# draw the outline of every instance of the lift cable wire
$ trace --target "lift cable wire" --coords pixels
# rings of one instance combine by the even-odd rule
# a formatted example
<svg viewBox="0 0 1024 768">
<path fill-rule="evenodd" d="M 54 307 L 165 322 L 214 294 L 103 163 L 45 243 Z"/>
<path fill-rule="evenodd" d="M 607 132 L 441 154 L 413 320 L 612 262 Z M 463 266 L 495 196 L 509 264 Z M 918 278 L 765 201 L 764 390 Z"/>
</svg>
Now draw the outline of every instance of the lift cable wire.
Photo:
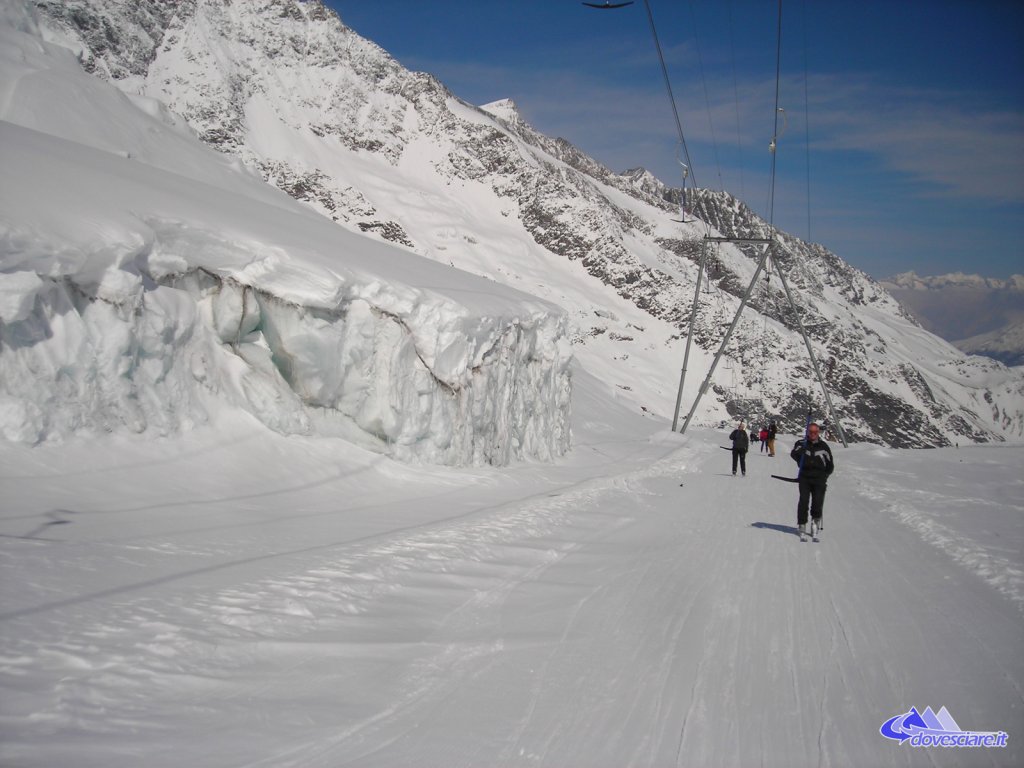
<svg viewBox="0 0 1024 768">
<path fill-rule="evenodd" d="M 804 86 L 805 147 L 806 155 L 806 188 L 807 210 L 807 243 L 811 242 L 812 233 L 811 196 L 811 161 L 810 144 L 808 78 L 808 53 L 806 0 L 802 3 L 803 17 L 803 40 Z"/>
<path fill-rule="evenodd" d="M 665 85 L 671 106 L 677 130 L 679 143 L 682 149 L 685 160 L 683 193 L 685 202 L 685 184 L 688 176 L 692 185 L 696 188 L 696 182 L 690 157 L 669 76 L 649 0 L 645 0 L 645 6 L 655 46 L 659 59 Z"/>
<path fill-rule="evenodd" d="M 714 159 L 719 182 L 719 189 L 724 192 L 725 188 L 719 156 L 708 87 L 703 64 L 696 12 L 695 12 L 693 0 L 689 1 L 691 20 L 694 32 L 694 42 L 705 100 L 708 121 Z"/>
<path fill-rule="evenodd" d="M 738 91 L 738 82 L 736 64 L 735 32 L 732 11 L 732 0 L 729 0 L 727 4 L 730 49 L 736 124 L 736 135 L 738 159 L 740 191 L 739 199 L 746 199 L 744 178 L 741 124 Z"/>
<path fill-rule="evenodd" d="M 782 9 L 782 0 L 778 1 L 777 52 L 776 80 L 775 97 L 774 126 L 770 145 L 771 161 L 769 204 L 769 226 L 774 228 L 774 205 L 776 178 L 776 149 L 779 136 L 779 114 L 783 111 L 779 105 L 781 70 Z"/>
</svg>

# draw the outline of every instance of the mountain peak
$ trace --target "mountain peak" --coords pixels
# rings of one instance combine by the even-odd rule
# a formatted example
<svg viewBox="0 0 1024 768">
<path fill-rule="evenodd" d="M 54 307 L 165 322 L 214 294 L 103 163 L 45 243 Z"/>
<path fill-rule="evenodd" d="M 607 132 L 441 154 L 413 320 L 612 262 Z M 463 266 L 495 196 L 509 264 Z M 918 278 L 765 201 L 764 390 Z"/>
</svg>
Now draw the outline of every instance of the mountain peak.
<svg viewBox="0 0 1024 768">
<path fill-rule="evenodd" d="M 990 278 L 975 274 L 968 274 L 961 272 L 956 272 L 932 276 L 919 276 L 913 271 L 907 271 L 881 281 L 888 288 L 908 290 L 941 290 L 951 288 L 958 288 L 984 290 L 1004 290 L 1019 291 L 1024 290 L 1024 275 L 1013 275 L 1006 279 Z"/>
<path fill-rule="evenodd" d="M 481 106 L 480 109 L 499 119 L 509 123 L 514 124 L 522 122 L 522 118 L 515 103 L 512 99 L 507 98 L 494 101 Z"/>
</svg>

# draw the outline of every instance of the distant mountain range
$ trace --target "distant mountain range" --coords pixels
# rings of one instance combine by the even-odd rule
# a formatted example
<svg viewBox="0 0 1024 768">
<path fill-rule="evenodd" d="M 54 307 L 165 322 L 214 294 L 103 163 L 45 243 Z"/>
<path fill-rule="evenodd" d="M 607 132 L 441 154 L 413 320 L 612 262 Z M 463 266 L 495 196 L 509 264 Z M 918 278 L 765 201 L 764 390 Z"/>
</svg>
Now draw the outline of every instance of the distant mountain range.
<svg viewBox="0 0 1024 768">
<path fill-rule="evenodd" d="M 1010 366 L 1024 365 L 1024 275 L 1014 275 L 1004 280 L 960 273 L 922 277 L 910 271 L 882 281 L 882 285 L 907 308 L 924 327 L 968 353 L 988 356 Z"/>
</svg>

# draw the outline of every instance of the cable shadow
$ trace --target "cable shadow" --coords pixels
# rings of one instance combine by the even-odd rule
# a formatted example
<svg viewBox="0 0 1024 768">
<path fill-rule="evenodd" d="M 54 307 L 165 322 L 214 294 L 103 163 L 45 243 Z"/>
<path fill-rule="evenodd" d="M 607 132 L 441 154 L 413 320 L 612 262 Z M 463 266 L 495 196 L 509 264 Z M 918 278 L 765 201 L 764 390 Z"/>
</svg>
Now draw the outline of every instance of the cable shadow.
<svg viewBox="0 0 1024 768">
<path fill-rule="evenodd" d="M 79 510 L 55 510 L 46 514 L 47 518 L 59 513 L 92 515 L 104 515 L 151 511 L 159 509 L 229 503 L 291 494 L 329 485 L 333 483 L 353 477 L 373 469 L 387 458 L 380 456 L 364 465 L 342 470 L 320 479 L 278 488 L 230 495 L 188 498 L 176 501 L 156 503 L 133 507 L 111 509 Z M 37 517 L 38 512 L 0 519 L 0 523 Z M 72 521 L 60 520 L 55 522 L 44 524 L 31 533 L 34 534 L 49 525 Z"/>
<path fill-rule="evenodd" d="M 52 526 L 67 524 L 74 522 L 68 519 L 64 519 L 64 515 L 73 515 L 77 514 L 77 510 L 58 509 L 54 509 L 42 514 L 42 517 L 46 518 L 47 522 L 40 523 L 34 528 L 27 533 L 19 535 L 15 534 L 0 534 L 0 537 L 18 539 L 55 542 L 61 540 L 44 537 L 40 535 Z M 14 520 L 35 517 L 39 517 L 38 513 L 32 515 L 12 518 L 8 518 Z"/>
<path fill-rule="evenodd" d="M 409 525 L 366 535 L 358 538 L 336 540 L 312 545 L 249 556 L 175 572 L 137 582 L 115 586 L 89 593 L 70 596 L 65 598 L 0 613 L 0 622 L 46 613 L 53 610 L 95 601 L 231 569 L 237 567 L 293 556 L 324 551 L 385 540 L 411 532 L 436 528 L 444 524 L 477 516 L 506 507 L 520 505 L 533 498 L 546 498 L 553 489 L 548 489 L 538 493 L 531 492 L 524 496 L 500 500 L 496 503 L 459 512 L 449 517 Z M 571 483 L 561 488 L 561 494 L 584 483 Z M 394 502 L 383 502 L 366 508 L 389 505 Z M 453 488 L 445 496 L 459 491 Z"/>
<path fill-rule="evenodd" d="M 0 474 L 0 479 L 11 480 L 40 479 L 54 479 L 87 475 L 92 476 L 104 473 L 116 473 L 134 470 L 145 467 L 152 467 L 168 464 L 201 456 L 243 443 L 258 439 L 263 436 L 258 430 L 245 435 L 236 436 L 208 445 L 169 456 L 162 456 L 130 462 L 119 462 L 113 465 L 92 467 L 86 469 L 48 473 L 9 475 Z"/>
</svg>

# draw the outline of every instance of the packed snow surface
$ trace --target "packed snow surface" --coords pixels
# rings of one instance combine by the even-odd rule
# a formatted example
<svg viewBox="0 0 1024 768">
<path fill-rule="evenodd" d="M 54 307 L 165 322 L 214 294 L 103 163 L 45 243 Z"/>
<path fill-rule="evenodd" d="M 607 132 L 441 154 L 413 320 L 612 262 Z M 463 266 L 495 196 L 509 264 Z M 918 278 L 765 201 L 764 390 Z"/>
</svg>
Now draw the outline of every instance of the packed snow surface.
<svg viewBox="0 0 1024 768">
<path fill-rule="evenodd" d="M 665 422 L 636 415 L 594 379 L 581 375 L 573 416 L 576 447 L 554 463 L 438 469 L 405 465 L 342 440 L 275 433 L 251 417 L 237 414 L 170 440 L 120 434 L 33 447 L 0 442 L 0 509 L 0 764 L 22 766 L 363 766 L 1014 766 L 1024 762 L 1024 486 L 1019 445 L 911 451 L 864 446 L 836 447 L 837 470 L 829 485 L 822 542 L 800 543 L 795 530 L 795 486 L 769 477 L 795 473 L 782 436 L 776 458 L 752 450 L 746 477 L 731 477 L 724 431 L 672 435 Z M 916 749 L 882 737 L 881 723 L 909 711 L 944 707 L 964 730 L 1007 732 L 1005 749 Z"/>
</svg>

